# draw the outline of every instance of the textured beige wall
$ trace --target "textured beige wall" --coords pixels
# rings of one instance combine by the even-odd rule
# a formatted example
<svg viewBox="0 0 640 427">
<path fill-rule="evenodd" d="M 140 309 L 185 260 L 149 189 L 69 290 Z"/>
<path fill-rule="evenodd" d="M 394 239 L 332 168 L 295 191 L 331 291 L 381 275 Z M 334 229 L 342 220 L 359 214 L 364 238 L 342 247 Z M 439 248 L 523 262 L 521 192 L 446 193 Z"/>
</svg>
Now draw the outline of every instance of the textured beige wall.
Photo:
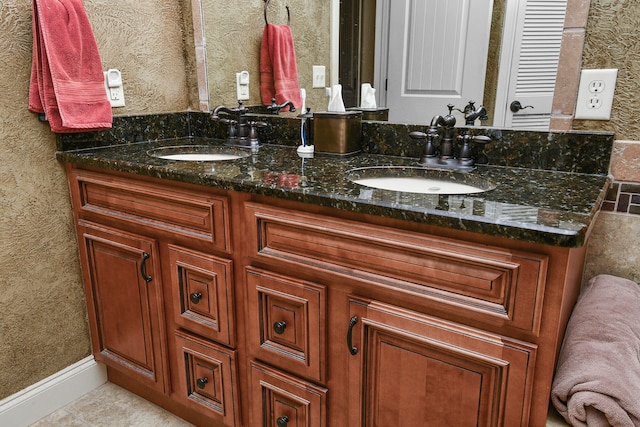
<svg viewBox="0 0 640 427">
<path fill-rule="evenodd" d="M 27 110 L 28 85 L 31 62 L 31 2 L 24 0 L 1 0 L 0 5 L 0 141 L 0 278 L 0 399 L 24 388 L 90 354 L 90 344 L 67 184 L 63 168 L 55 159 L 55 139 L 48 127 Z M 185 66 L 186 58 L 192 57 L 192 48 L 185 49 L 192 37 L 190 33 L 183 34 L 182 1 L 142 0 L 115 3 L 110 0 L 85 0 L 85 4 L 96 38 L 105 68 L 118 67 L 123 73 L 127 107 L 113 111 L 120 113 L 141 113 L 185 110 L 191 107 L 196 85 L 188 78 L 191 65 Z"/>
<path fill-rule="evenodd" d="M 261 105 L 259 86 L 259 54 L 264 24 L 264 2 L 260 0 L 202 0 L 207 49 L 208 77 L 211 108 L 221 104 L 232 106 L 237 105 L 236 84 L 236 73 L 245 70 L 250 72 L 250 100 L 244 101 L 244 105 Z M 285 24 L 287 20 L 286 4 L 290 6 L 291 26 L 295 48 L 300 87 L 307 90 L 307 105 L 317 111 L 326 109 L 327 100 L 324 89 L 312 89 L 312 65 L 326 65 L 326 86 L 330 84 L 329 78 L 330 68 L 330 0 L 301 0 L 295 1 L 271 0 L 268 9 L 269 22 L 276 24 Z"/>
<path fill-rule="evenodd" d="M 582 68 L 618 68 L 618 73 L 611 121 L 594 121 L 576 120 L 573 125 L 574 129 L 615 131 L 617 139 L 634 140 L 640 140 L 640 123 L 637 119 L 636 106 L 640 88 L 640 34 L 638 30 L 638 21 L 640 17 L 640 3 L 636 0 L 591 0 L 583 58 Z"/>
<path fill-rule="evenodd" d="M 610 171 L 617 181 L 640 183 L 640 122 L 636 118 L 637 100 L 640 95 L 640 36 L 637 23 L 640 19 L 640 3 L 636 0 L 591 0 L 586 37 L 582 61 L 582 68 L 618 68 L 618 75 L 611 119 L 610 121 L 574 121 L 573 128 L 584 130 L 603 130 L 615 132 L 616 138 Z M 604 273 L 616 275 L 640 282 L 640 215 L 635 215 L 601 212 L 597 220 L 588 249 L 587 265 L 585 271 L 585 280 L 597 274 Z"/>
</svg>

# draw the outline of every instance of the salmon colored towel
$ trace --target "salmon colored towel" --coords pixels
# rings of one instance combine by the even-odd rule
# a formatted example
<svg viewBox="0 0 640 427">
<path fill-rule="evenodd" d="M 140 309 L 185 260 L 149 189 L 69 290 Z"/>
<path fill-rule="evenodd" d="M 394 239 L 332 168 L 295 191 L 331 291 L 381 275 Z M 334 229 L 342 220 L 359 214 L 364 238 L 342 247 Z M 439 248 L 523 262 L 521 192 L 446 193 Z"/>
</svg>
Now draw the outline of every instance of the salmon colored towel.
<svg viewBox="0 0 640 427">
<path fill-rule="evenodd" d="M 53 132 L 65 133 L 97 130 L 111 128 L 112 124 L 112 112 L 105 88 L 101 60 L 91 27 L 81 0 L 33 0 L 32 6 L 33 14 L 33 56 L 28 107 L 31 111 L 45 114 Z"/>
<path fill-rule="evenodd" d="M 271 105 L 272 99 L 276 98 L 276 103 L 281 104 L 287 101 L 291 101 L 297 109 L 302 107 L 293 39 L 291 29 L 288 25 L 280 25 L 268 24 L 264 27 L 260 57 L 260 65 L 261 97 L 264 105 Z"/>
<path fill-rule="evenodd" d="M 640 427 L 640 286 L 633 281 L 609 275 L 598 275 L 589 281 L 581 293 L 569 321 L 560 355 L 551 393 L 552 402 L 560 414 L 573 426 L 606 427 Z"/>
</svg>

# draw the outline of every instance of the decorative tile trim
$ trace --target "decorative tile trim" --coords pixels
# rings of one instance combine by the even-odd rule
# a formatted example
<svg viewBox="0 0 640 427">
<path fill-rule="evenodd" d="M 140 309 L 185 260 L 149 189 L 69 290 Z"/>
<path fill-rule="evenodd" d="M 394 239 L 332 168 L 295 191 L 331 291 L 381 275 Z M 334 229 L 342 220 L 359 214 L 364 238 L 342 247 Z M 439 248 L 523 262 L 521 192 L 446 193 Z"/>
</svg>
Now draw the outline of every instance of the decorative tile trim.
<svg viewBox="0 0 640 427">
<path fill-rule="evenodd" d="M 613 182 L 607 193 L 601 209 L 603 211 L 623 213 L 636 215 L 640 215 L 640 183 L 620 182 Z"/>
</svg>

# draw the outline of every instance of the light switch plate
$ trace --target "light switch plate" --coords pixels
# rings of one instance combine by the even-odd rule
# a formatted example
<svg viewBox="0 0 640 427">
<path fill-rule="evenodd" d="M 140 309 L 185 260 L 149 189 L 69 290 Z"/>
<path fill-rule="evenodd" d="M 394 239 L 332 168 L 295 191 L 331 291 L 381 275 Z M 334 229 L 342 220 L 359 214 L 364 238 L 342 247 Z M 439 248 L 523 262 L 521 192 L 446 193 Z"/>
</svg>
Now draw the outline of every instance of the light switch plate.
<svg viewBox="0 0 640 427">
<path fill-rule="evenodd" d="M 613 99 L 618 69 L 586 69 L 581 71 L 581 76 L 576 104 L 575 119 L 598 120 L 609 120 L 610 118 Z"/>
</svg>

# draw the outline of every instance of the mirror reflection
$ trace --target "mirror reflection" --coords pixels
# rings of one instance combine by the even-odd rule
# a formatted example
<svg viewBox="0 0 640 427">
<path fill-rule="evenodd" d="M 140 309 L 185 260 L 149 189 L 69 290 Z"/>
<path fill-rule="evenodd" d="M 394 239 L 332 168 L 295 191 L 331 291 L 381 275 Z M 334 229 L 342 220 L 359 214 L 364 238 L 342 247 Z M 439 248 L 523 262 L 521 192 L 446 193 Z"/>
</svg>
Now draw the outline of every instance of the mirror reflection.
<svg viewBox="0 0 640 427">
<path fill-rule="evenodd" d="M 300 87 L 307 90 L 307 106 L 318 112 L 326 110 L 328 100 L 324 88 L 341 83 L 345 107 L 360 106 L 360 85 L 368 82 L 374 87 L 377 107 L 389 107 L 389 122 L 427 124 L 434 115 L 448 113 L 447 104 L 455 105 L 459 124 L 465 124 L 464 111 L 469 101 L 474 101 L 476 110 L 483 105 L 487 114 L 478 114 L 473 122 L 477 125 L 531 129 L 548 129 L 567 0 L 552 2 L 537 0 L 336 0 L 310 1 L 271 0 L 268 9 L 270 22 L 286 25 L 289 14 L 295 45 Z M 237 0 L 193 0 L 194 5 L 201 5 L 207 71 L 204 90 L 209 96 L 209 109 L 221 104 L 237 106 L 236 73 L 249 71 L 249 98 L 244 105 L 261 105 L 259 68 L 260 46 L 264 24 L 264 1 L 243 2 L 243 11 L 239 13 Z M 311 74 L 314 65 L 325 66 L 325 81 L 318 85 Z"/>
</svg>

